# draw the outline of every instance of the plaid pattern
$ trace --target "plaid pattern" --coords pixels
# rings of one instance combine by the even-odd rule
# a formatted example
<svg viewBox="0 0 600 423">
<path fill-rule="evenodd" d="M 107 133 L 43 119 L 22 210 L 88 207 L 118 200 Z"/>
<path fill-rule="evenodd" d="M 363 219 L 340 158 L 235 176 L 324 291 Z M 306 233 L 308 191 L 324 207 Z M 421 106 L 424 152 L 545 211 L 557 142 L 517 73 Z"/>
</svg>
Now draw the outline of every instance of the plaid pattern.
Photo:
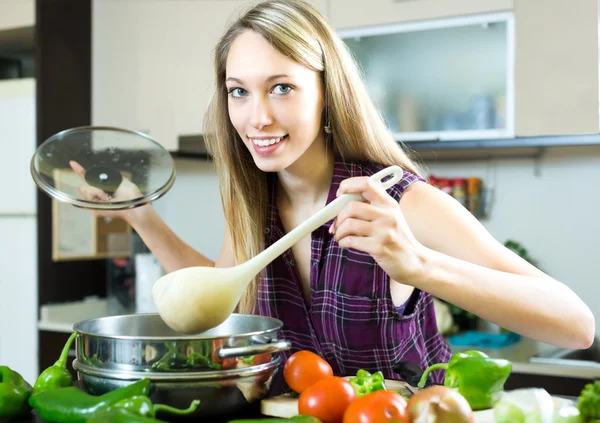
<svg viewBox="0 0 600 423">
<path fill-rule="evenodd" d="M 332 367 L 336 375 L 346 376 L 356 374 L 357 369 L 381 370 L 387 379 L 401 379 L 391 368 L 400 360 L 410 360 L 420 364 L 423 369 L 435 363 L 448 361 L 450 357 L 449 347 L 437 329 L 432 296 L 416 289 L 406 303 L 397 308 L 392 301 L 389 288 L 389 278 L 370 255 L 356 250 L 342 250 L 329 233 L 330 221 L 312 233 L 311 248 L 311 300 L 308 304 L 303 295 L 300 280 L 291 250 L 285 252 L 268 266 L 260 282 L 258 293 L 258 314 L 280 319 L 284 324 L 280 338 L 291 341 L 293 349 L 283 354 L 284 360 L 297 350 L 310 350 L 324 357 Z M 370 163 L 345 163 L 336 159 L 333 178 L 327 202 L 333 201 L 340 182 L 348 177 L 369 176 L 385 167 Z M 271 199 L 265 232 L 265 248 L 283 236 L 284 230 L 274 201 L 275 195 L 273 179 L 270 179 Z M 406 170 L 402 180 L 387 191 L 397 202 L 407 186 L 421 178 Z M 432 372 L 432 378 L 437 382 L 443 382 L 443 372 Z"/>
</svg>

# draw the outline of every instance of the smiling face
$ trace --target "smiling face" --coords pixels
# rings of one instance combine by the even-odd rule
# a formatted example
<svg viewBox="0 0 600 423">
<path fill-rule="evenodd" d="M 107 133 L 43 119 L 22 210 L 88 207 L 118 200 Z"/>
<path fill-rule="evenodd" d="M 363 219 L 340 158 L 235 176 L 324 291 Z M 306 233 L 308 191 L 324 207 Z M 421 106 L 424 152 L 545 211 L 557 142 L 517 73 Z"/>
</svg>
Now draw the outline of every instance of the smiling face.
<svg viewBox="0 0 600 423">
<path fill-rule="evenodd" d="M 277 51 L 260 35 L 251 31 L 246 31 L 237 37 L 230 47 L 226 64 L 226 84 L 228 93 L 228 111 L 232 124 L 250 152 L 257 166 L 265 172 L 276 172 L 287 168 L 301 158 L 308 160 L 312 154 L 325 149 L 325 140 L 321 122 L 323 107 L 323 90 L 320 74 L 297 63 Z"/>
</svg>

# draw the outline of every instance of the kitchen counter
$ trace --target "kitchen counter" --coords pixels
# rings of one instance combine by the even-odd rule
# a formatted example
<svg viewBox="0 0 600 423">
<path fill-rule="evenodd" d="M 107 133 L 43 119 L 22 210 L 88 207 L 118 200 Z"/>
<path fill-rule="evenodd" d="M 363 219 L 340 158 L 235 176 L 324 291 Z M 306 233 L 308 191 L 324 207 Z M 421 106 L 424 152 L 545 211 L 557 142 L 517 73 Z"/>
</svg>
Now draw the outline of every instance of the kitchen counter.
<svg viewBox="0 0 600 423">
<path fill-rule="evenodd" d="M 467 346 L 451 346 L 452 353 L 472 349 L 477 349 L 487 354 L 491 357 L 499 358 L 503 358 L 513 363 L 513 373 L 518 373 L 540 375 L 578 378 L 589 379 L 600 379 L 600 363 L 589 361 L 581 361 L 563 360 L 559 363 L 538 361 L 531 361 L 531 358 L 539 353 L 555 347 L 541 343 L 529 338 L 522 337 L 521 340 L 509 346 L 501 348 L 486 348 Z"/>
<path fill-rule="evenodd" d="M 507 359 L 513 363 L 513 373 L 591 379 L 600 379 L 600 363 L 589 361 L 578 362 L 567 360 L 561 360 L 560 363 L 538 361 L 532 363 L 531 358 L 541 352 L 554 348 L 549 345 L 541 343 L 529 338 L 522 337 L 521 340 L 509 346 L 501 348 L 484 348 L 477 346 L 451 346 L 452 352 L 474 349 L 480 350 L 492 357 Z M 42 330 L 68 333 L 72 332 L 73 325 L 79 321 L 112 315 L 106 299 L 91 298 L 85 300 L 71 303 L 47 305 L 40 307 L 40 319 L 38 323 L 38 329 Z"/>
</svg>

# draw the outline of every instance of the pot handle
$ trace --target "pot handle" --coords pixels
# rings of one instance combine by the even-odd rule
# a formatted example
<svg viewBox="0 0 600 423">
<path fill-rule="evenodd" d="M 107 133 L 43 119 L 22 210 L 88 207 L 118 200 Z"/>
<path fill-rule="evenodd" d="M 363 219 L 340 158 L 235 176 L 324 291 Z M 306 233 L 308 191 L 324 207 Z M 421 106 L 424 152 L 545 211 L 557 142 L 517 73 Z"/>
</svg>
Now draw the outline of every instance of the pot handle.
<svg viewBox="0 0 600 423">
<path fill-rule="evenodd" d="M 285 351 L 291 349 L 291 342 L 286 340 L 273 340 L 272 342 L 265 344 L 260 344 L 238 347 L 223 347 L 219 348 L 217 354 L 220 359 L 243 356 L 257 355 L 258 354 Z"/>
</svg>

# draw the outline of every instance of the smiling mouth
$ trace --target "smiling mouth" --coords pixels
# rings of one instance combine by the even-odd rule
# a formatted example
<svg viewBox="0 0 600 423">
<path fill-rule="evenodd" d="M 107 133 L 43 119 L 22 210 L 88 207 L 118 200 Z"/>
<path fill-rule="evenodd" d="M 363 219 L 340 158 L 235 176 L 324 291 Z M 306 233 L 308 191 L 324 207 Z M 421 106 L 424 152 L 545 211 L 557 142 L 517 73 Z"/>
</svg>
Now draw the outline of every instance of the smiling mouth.
<svg viewBox="0 0 600 423">
<path fill-rule="evenodd" d="M 258 139 L 249 137 L 249 138 L 255 146 L 266 147 L 280 142 L 288 137 L 287 133 L 286 135 L 280 137 L 267 139 Z"/>
</svg>

